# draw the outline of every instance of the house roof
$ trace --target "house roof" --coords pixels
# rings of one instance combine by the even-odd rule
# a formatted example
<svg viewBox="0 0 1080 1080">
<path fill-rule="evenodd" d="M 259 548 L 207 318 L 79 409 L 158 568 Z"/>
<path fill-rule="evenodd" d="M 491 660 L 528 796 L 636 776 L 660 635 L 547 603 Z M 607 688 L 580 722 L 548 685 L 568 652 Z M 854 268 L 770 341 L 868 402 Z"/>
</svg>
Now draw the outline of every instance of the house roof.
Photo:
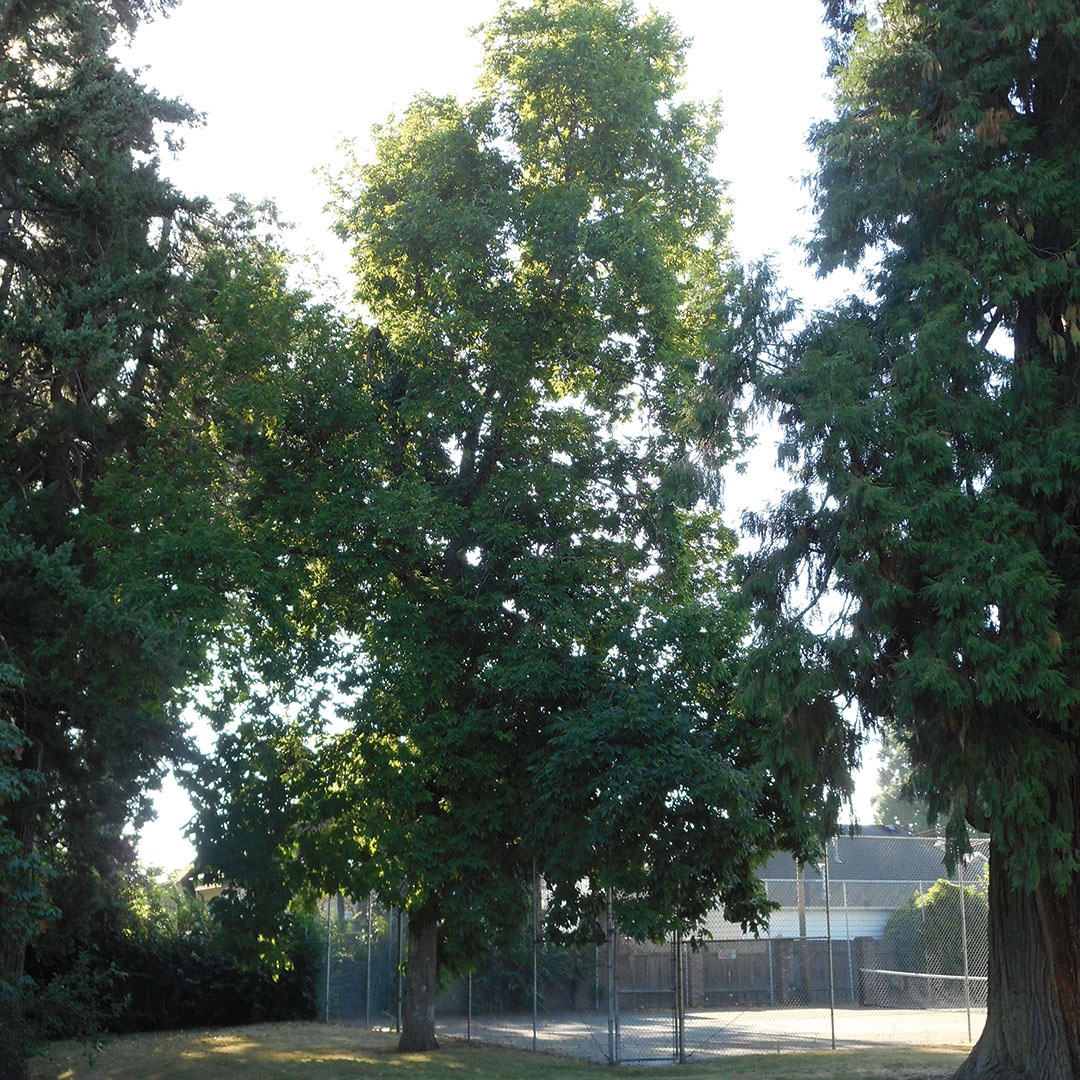
<svg viewBox="0 0 1080 1080">
<path fill-rule="evenodd" d="M 939 837 L 913 836 L 901 830 L 884 826 L 860 826 L 857 835 L 842 834 L 829 842 L 827 852 L 832 905 L 836 906 L 844 900 L 851 906 L 896 908 L 921 887 L 924 891 L 941 878 L 956 879 L 944 865 L 945 841 Z M 757 874 L 766 882 L 770 897 L 785 907 L 796 905 L 796 871 L 794 859 L 789 853 L 773 855 Z M 804 874 L 804 893 L 807 907 L 824 905 L 823 865 L 807 864 Z M 965 882 L 974 882 L 986 861 L 984 856 L 976 854 L 964 868 Z"/>
</svg>

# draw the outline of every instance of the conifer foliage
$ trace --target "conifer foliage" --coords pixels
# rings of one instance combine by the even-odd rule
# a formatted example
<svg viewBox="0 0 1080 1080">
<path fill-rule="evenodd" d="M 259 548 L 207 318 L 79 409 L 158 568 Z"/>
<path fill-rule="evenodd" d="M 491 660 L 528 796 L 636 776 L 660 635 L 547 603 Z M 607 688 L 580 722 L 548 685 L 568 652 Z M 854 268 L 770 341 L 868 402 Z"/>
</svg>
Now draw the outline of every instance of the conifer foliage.
<svg viewBox="0 0 1080 1080">
<path fill-rule="evenodd" d="M 755 522 L 765 543 L 749 568 L 759 616 L 750 693 L 765 716 L 796 729 L 808 703 L 831 691 L 857 697 L 865 724 L 888 724 L 911 753 L 915 789 L 930 793 L 930 810 L 947 820 L 954 852 L 963 847 L 965 823 L 991 833 L 989 1018 L 984 1035 L 960 1075 L 1066 1078 L 1080 1075 L 1080 907 L 1076 885 L 1080 839 L 1080 798 L 1078 705 L 1080 386 L 1080 146 L 1080 7 L 1072 0 L 986 4 L 968 0 L 891 0 L 879 8 L 835 0 L 828 7 L 839 93 L 837 115 L 813 132 L 820 163 L 814 189 L 819 221 L 811 252 L 821 268 L 864 265 L 868 294 L 816 316 L 780 365 L 761 363 L 751 372 L 759 402 L 776 411 L 785 433 L 781 454 L 801 483 L 776 512 Z M 807 583 L 815 595 L 834 589 L 845 602 L 832 621 L 804 622 Z M 853 752 L 858 738 L 834 709 L 818 734 L 842 756 Z"/>
<path fill-rule="evenodd" d="M 116 38 L 170 4 L 121 0 L 11 0 L 0 13 L 0 1026 L 0 1075 L 21 1073 L 20 1010 L 27 944 L 57 912 L 48 876 L 62 867 L 67 891 L 88 914 L 132 851 L 124 831 L 148 816 L 148 795 L 167 759 L 186 755 L 174 696 L 204 661 L 208 632 L 224 615 L 223 564 L 227 529 L 218 510 L 228 499 L 220 468 L 226 455 L 210 440 L 206 411 L 214 344 L 227 341 L 220 310 L 241 291 L 240 244 L 225 256 L 227 230 L 217 230 L 221 256 L 210 259 L 210 233 L 200 239 L 201 205 L 183 197 L 158 175 L 157 140 L 193 119 L 190 109 L 149 92 L 108 53 Z M 233 240 L 245 233 L 237 218 Z"/>
<path fill-rule="evenodd" d="M 173 297 L 172 222 L 191 208 L 155 175 L 153 126 L 188 120 L 187 110 L 152 96 L 116 67 L 104 48 L 142 13 L 137 5 L 70 2 L 6 4 L 0 22 L 0 392 L 0 848 L 4 886 L 0 900 L 3 1013 L 10 1019 L 19 992 L 25 945 L 38 921 L 51 912 L 42 884 L 40 852 L 51 843 L 75 852 L 87 867 L 114 859 L 120 830 L 139 805 L 141 784 L 153 774 L 176 732 L 160 705 L 178 664 L 171 639 L 141 605 L 124 603 L 101 540 L 108 511 L 96 490 L 108 460 L 129 443 L 133 453 L 171 341 L 165 315 Z"/>
</svg>

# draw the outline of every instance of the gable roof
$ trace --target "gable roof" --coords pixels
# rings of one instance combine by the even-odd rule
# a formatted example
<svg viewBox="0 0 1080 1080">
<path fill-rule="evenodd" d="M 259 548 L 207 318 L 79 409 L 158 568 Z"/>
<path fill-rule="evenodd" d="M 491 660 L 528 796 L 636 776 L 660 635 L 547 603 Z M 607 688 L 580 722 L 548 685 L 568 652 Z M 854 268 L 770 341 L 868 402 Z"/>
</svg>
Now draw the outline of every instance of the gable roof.
<svg viewBox="0 0 1080 1080">
<path fill-rule="evenodd" d="M 860 826 L 856 835 L 842 834 L 830 841 L 827 848 L 828 866 L 833 905 L 839 905 L 842 897 L 851 906 L 896 908 L 920 888 L 927 889 L 942 877 L 956 881 L 956 874 L 949 874 L 944 862 L 945 840 L 939 837 L 913 836 L 901 830 L 883 826 Z M 796 905 L 796 869 L 793 857 L 784 852 L 772 856 L 757 873 L 766 882 L 770 898 L 787 907 Z M 824 906 L 824 881 L 821 863 L 806 865 L 804 872 L 804 894 L 807 907 Z M 975 854 L 964 868 L 965 883 L 974 882 L 986 861 L 985 856 Z"/>
</svg>

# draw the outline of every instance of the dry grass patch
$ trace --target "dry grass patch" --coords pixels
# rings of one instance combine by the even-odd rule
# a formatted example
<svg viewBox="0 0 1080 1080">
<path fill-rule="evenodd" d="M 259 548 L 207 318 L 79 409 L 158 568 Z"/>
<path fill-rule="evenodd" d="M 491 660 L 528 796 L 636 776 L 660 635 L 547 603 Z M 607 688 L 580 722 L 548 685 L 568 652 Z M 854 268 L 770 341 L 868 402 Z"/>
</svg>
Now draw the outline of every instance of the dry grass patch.
<svg viewBox="0 0 1080 1080">
<path fill-rule="evenodd" d="M 961 1049 L 901 1050 L 889 1048 L 828 1053 L 794 1053 L 735 1056 L 683 1066 L 620 1067 L 616 1073 L 602 1065 L 475 1044 L 470 1046 L 450 1041 L 438 1053 L 402 1056 L 395 1053 L 396 1035 L 311 1023 L 285 1023 L 216 1030 L 155 1033 L 114 1038 L 96 1050 L 75 1042 L 54 1044 L 46 1056 L 32 1062 L 30 1080 L 475 1080 L 601 1080 L 605 1075 L 656 1080 L 942 1080 L 951 1073 L 967 1053 Z"/>
</svg>

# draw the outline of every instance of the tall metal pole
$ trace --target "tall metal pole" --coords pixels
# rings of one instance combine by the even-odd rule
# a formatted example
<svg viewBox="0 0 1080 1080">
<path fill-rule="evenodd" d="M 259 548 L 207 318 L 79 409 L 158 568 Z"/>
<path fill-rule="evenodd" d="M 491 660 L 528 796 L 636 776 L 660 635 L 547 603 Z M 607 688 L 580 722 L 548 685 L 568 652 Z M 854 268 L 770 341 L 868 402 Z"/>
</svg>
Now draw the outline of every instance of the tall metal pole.
<svg viewBox="0 0 1080 1080">
<path fill-rule="evenodd" d="M 392 996 L 395 992 L 396 983 L 394 979 L 394 973 L 397 969 L 395 962 L 395 945 L 396 941 L 395 932 L 394 913 L 395 909 L 393 905 L 390 905 L 387 913 L 386 952 L 386 966 L 387 974 L 386 997 L 382 1011 L 389 1015 L 388 1006 L 394 1002 Z"/>
<path fill-rule="evenodd" d="M 404 958 L 403 939 L 403 910 L 398 906 L 397 913 L 397 999 L 396 1022 L 396 1031 L 400 1034 L 402 1023 L 403 985 L 403 962 Z"/>
<path fill-rule="evenodd" d="M 617 1064 L 621 1061 L 621 1026 L 619 992 L 619 935 L 617 926 L 615 925 L 613 935 L 613 964 L 614 982 L 613 987 L 615 1039 L 615 1060 Z"/>
<path fill-rule="evenodd" d="M 828 850 L 826 846 L 824 862 L 824 875 L 827 947 L 828 953 L 829 991 L 831 1035 L 831 1049 L 836 1050 L 835 1015 L 835 993 L 834 964 L 832 947 L 830 910 L 831 906 Z"/>
<path fill-rule="evenodd" d="M 676 1009 L 675 1013 L 676 1025 L 676 1056 L 679 1064 L 685 1064 L 686 1060 L 685 1049 L 685 1017 L 683 975 L 682 937 L 681 928 L 676 928 L 674 942 L 675 962 L 674 966 L 675 996 Z"/>
<path fill-rule="evenodd" d="M 372 971 L 373 899 L 374 894 L 370 891 L 367 903 L 367 956 L 365 1002 L 365 1026 L 368 1031 L 371 1027 L 371 1005 Z"/>
<path fill-rule="evenodd" d="M 331 898 L 328 894 L 327 900 L 326 935 L 326 954 L 325 989 L 326 993 L 324 1023 L 328 1024 L 330 1012 L 331 966 Z"/>
<path fill-rule="evenodd" d="M 467 988 L 467 1043 L 471 1043 L 471 1027 L 473 1004 L 473 973 L 470 971 L 468 975 Z"/>
<path fill-rule="evenodd" d="M 538 883 L 535 858 L 532 870 L 532 1048 L 535 1053 L 537 1049 L 538 997 L 538 948 L 539 926 L 539 904 Z"/>
<path fill-rule="evenodd" d="M 852 953 L 852 943 L 850 929 L 847 882 L 842 880 L 842 890 L 845 918 L 845 930 L 850 999 L 853 1004 L 856 999 L 856 986 L 854 978 L 854 967 Z"/>
<path fill-rule="evenodd" d="M 615 1064 L 616 1060 L 615 1027 L 615 995 L 614 972 L 614 949 L 611 888 L 607 892 L 607 973 L 608 1015 L 608 1064 Z"/>
<path fill-rule="evenodd" d="M 972 1042 L 971 1003 L 969 969 L 969 959 L 966 915 L 965 892 L 963 873 L 963 862 L 962 858 L 958 860 L 957 869 L 958 879 L 960 890 L 960 902 L 963 962 L 963 981 L 967 1016 L 968 1042 Z"/>
<path fill-rule="evenodd" d="M 771 918 L 767 930 L 768 965 L 769 971 L 769 1002 L 771 1006 L 775 1004 L 775 986 L 774 967 L 773 944 L 771 926 Z M 764 882 L 766 898 L 769 898 L 769 882 Z"/>
</svg>

